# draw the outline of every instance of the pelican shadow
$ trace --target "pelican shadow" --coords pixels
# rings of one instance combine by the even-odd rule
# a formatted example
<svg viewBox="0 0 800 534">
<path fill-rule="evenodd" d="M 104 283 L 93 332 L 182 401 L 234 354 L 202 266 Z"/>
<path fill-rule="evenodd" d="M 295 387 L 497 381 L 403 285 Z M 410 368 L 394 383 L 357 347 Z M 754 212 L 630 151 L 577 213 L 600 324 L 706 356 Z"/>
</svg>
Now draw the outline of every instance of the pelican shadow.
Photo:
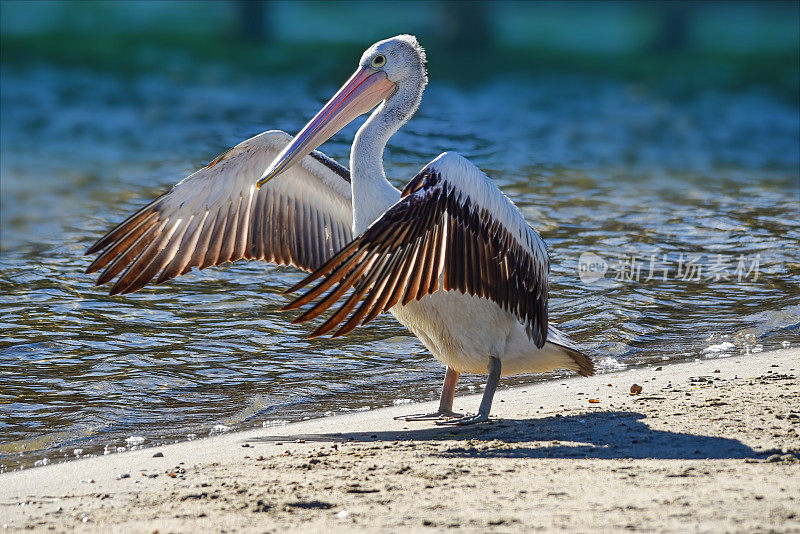
<svg viewBox="0 0 800 534">
<path fill-rule="evenodd" d="M 414 430 L 411 422 L 402 430 L 371 432 L 353 432 L 267 436 L 247 442 L 283 442 L 297 440 L 321 442 L 368 442 L 421 441 L 439 442 L 473 440 L 468 444 L 457 443 L 437 453 L 444 456 L 528 458 L 587 458 L 610 459 L 620 458 L 693 459 L 730 459 L 763 458 L 778 451 L 757 451 L 735 439 L 680 432 L 656 430 L 644 423 L 646 416 L 639 412 L 616 412 L 591 413 L 571 416 L 554 416 L 530 419 L 510 419 L 494 420 L 487 424 L 465 427 L 427 427 Z"/>
</svg>

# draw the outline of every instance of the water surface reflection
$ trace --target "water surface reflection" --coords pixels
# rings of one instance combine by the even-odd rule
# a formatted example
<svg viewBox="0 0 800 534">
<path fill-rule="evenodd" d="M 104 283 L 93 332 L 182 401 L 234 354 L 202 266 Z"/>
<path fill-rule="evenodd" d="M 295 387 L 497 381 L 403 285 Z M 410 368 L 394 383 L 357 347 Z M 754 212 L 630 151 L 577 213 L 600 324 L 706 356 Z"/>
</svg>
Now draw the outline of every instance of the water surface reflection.
<svg viewBox="0 0 800 534">
<path fill-rule="evenodd" d="M 0 424 L 2 463 L 9 467 L 43 458 L 93 454 L 126 446 L 125 437 L 142 436 L 150 443 L 208 434 L 218 424 L 237 427 L 386 405 L 398 399 L 436 398 L 442 371 L 415 339 L 387 316 L 343 339 L 306 341 L 310 326 L 293 326 L 276 310 L 287 300 L 280 292 L 300 276 L 291 270 L 257 263 L 241 263 L 191 274 L 160 287 L 122 298 L 110 297 L 82 273 L 89 261 L 81 255 L 91 242 L 136 207 L 237 142 L 270 127 L 295 131 L 333 90 L 297 79 L 213 78 L 204 82 L 172 80 L 166 74 L 124 78 L 44 66 L 2 71 L 2 256 L 0 260 Z M 563 76 L 492 82 L 465 90 L 432 81 L 419 114 L 393 139 L 386 157 L 387 169 L 399 185 L 440 152 L 454 148 L 489 172 L 551 246 L 552 318 L 597 358 L 600 369 L 708 355 L 707 347 L 729 341 L 740 352 L 773 348 L 797 339 L 800 320 L 800 266 L 798 208 L 798 109 L 764 92 L 705 94 L 677 100 L 617 81 Z M 671 273 L 666 279 L 615 280 L 613 275 L 590 286 L 578 279 L 578 260 L 587 251 L 616 264 L 631 258 L 667 257 L 673 270 L 681 256 L 701 256 L 707 269 L 718 255 L 735 264 L 740 256 L 760 259 L 758 278 L 690 281 Z M 322 148 L 345 163 L 355 124 Z M 476 390 L 484 377 L 463 378 L 459 391 Z M 537 379 L 523 376 L 505 384 Z"/>
</svg>

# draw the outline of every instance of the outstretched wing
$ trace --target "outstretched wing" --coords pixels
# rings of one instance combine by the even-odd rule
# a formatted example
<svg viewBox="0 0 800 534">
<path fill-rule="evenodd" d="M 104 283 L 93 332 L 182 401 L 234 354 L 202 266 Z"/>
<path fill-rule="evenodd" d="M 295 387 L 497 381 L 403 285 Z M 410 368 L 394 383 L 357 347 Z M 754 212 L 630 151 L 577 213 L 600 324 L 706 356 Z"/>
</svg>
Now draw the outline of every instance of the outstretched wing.
<svg viewBox="0 0 800 534">
<path fill-rule="evenodd" d="M 105 269 L 96 282 L 100 285 L 120 276 L 109 293 L 129 293 L 140 289 L 153 279 L 158 284 L 187 272 L 193 267 L 203 268 L 241 259 L 260 259 L 283 265 L 293 265 L 308 271 L 318 268 L 351 240 L 352 208 L 349 171 L 320 152 L 315 152 L 259 190 L 255 185 L 262 172 L 292 138 L 282 131 L 268 131 L 240 143 L 132 215 L 91 246 L 86 254 L 100 253 L 85 272 L 90 273 Z"/>
<path fill-rule="evenodd" d="M 398 304 L 403 305 L 443 288 L 486 298 L 513 314 L 523 324 L 530 339 L 541 349 L 546 339 L 548 328 L 548 281 L 549 261 L 545 245 L 540 236 L 530 227 L 510 200 L 477 168 L 458 154 L 444 153 L 426 167 L 404 188 L 401 200 L 391 207 L 361 235 L 317 270 L 288 291 L 295 291 L 322 277 L 323 281 L 283 309 L 295 309 L 311 302 L 337 283 L 335 288 L 293 322 L 304 322 L 320 315 L 352 288 L 353 292 L 336 312 L 312 333 L 312 337 L 332 331 L 353 312 L 334 335 L 342 335 Z"/>
</svg>

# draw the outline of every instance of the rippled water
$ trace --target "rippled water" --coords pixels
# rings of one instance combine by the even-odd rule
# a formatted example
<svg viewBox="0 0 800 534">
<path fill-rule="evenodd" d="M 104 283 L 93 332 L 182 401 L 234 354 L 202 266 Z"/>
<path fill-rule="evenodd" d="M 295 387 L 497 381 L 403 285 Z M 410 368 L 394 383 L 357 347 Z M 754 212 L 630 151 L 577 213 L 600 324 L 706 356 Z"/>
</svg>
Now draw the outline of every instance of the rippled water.
<svg viewBox="0 0 800 534">
<path fill-rule="evenodd" d="M 299 277 L 293 270 L 256 263 L 241 263 L 187 275 L 164 286 L 125 297 L 110 297 L 82 272 L 90 261 L 81 255 L 90 243 L 135 208 L 239 141 L 270 127 L 295 132 L 336 88 L 292 78 L 273 79 L 209 68 L 200 80 L 165 74 L 123 78 L 76 69 L 41 67 L 2 70 L 2 254 L 0 258 L 0 461 L 6 469 L 40 460 L 100 453 L 133 444 L 124 438 L 141 435 L 150 444 L 247 426 L 437 397 L 443 372 L 422 346 L 388 315 L 342 339 L 305 340 L 310 326 L 293 326 L 275 310 L 287 300 L 280 292 Z M 798 200 L 798 107 L 757 89 L 735 94 L 707 93 L 676 99 L 636 85 L 598 78 L 550 76 L 486 82 L 466 90 L 432 79 L 419 114 L 392 140 L 385 161 L 398 186 L 441 151 L 456 149 L 487 171 L 516 203 L 549 244 L 552 258 L 552 317 L 606 369 L 655 361 L 764 350 L 800 340 L 800 230 Z M 608 268 L 603 278 L 593 281 L 579 277 L 579 258 L 594 253 Z M 345 163 L 355 124 L 321 148 Z M 459 387 L 461 393 L 478 388 L 485 378 L 465 375 Z M 503 384 L 535 380 L 520 376 Z"/>
</svg>

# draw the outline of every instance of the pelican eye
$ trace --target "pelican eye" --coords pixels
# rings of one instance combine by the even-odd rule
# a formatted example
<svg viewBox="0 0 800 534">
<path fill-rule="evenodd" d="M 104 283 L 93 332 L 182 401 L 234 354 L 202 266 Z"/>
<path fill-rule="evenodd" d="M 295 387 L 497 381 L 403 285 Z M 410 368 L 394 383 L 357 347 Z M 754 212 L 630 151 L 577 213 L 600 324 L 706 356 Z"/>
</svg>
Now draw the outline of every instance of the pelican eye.
<svg viewBox="0 0 800 534">
<path fill-rule="evenodd" d="M 383 55 L 377 55 L 372 59 L 371 64 L 372 67 L 379 68 L 385 65 L 386 63 L 386 57 Z"/>
</svg>

